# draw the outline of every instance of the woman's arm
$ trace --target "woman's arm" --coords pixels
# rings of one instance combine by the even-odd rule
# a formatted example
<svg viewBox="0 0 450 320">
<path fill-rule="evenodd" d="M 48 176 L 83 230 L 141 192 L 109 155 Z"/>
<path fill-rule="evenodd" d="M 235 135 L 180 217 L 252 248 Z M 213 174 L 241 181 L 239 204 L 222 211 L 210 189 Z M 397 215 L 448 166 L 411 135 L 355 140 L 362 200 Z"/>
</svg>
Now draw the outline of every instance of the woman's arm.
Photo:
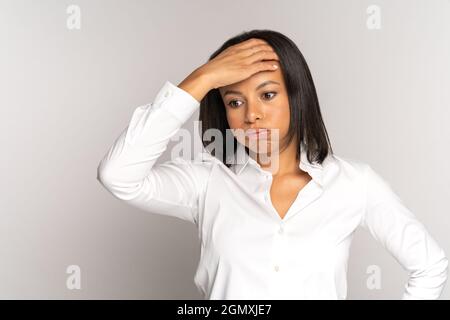
<svg viewBox="0 0 450 320">
<path fill-rule="evenodd" d="M 198 215 L 198 203 L 199 192 L 203 189 L 207 179 L 207 168 L 179 157 L 156 166 L 154 165 L 158 158 L 164 153 L 171 138 L 199 107 L 200 103 L 191 94 L 168 81 L 166 81 L 153 102 L 136 108 L 128 125 L 116 140 L 99 164 L 97 172 L 97 178 L 105 188 L 111 192 L 114 196 L 138 208 L 159 214 L 163 214 L 172 216 L 195 223 Z M 207 85 L 198 79 L 197 88 Z"/>
<path fill-rule="evenodd" d="M 390 185 L 367 164 L 366 173 L 366 209 L 361 221 L 361 225 L 370 231 L 373 237 L 382 244 L 409 273 L 409 279 L 406 284 L 402 299 L 438 299 L 445 285 L 447 278 L 448 261 L 443 250 L 426 230 L 424 226 L 404 204 L 394 192 Z"/>
</svg>

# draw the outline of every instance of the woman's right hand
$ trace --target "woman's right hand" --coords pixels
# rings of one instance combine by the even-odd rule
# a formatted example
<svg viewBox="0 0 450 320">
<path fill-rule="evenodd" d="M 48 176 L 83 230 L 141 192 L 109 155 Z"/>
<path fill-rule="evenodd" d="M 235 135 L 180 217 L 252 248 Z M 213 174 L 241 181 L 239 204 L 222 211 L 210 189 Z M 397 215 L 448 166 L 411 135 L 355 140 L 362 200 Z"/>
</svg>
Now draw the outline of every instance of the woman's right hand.
<svg viewBox="0 0 450 320">
<path fill-rule="evenodd" d="M 214 58 L 206 63 L 200 68 L 200 72 L 207 75 L 213 88 L 217 88 L 241 81 L 248 78 L 257 72 L 269 70 L 276 70 L 275 65 L 272 60 L 279 61 L 278 57 L 272 47 L 263 39 L 252 38 L 227 48 Z"/>
<path fill-rule="evenodd" d="M 280 61 L 272 47 L 263 39 L 252 38 L 229 47 L 223 51 L 218 55 L 197 69 L 177 86 L 189 92 L 199 101 L 203 98 L 210 89 L 221 87 L 241 81 L 248 78 L 254 74 L 261 71 L 276 70 L 273 61 Z"/>
</svg>

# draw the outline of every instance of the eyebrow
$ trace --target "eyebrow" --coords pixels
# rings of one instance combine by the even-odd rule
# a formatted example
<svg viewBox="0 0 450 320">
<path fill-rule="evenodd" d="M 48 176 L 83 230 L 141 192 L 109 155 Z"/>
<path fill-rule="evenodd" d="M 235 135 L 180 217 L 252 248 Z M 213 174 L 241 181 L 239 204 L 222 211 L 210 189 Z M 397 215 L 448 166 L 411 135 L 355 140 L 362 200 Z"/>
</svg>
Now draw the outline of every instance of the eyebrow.
<svg viewBox="0 0 450 320">
<path fill-rule="evenodd" d="M 277 82 L 272 80 L 268 80 L 258 85 L 255 89 L 256 90 L 258 90 L 263 87 L 269 84 L 275 84 L 279 85 L 281 84 Z M 242 92 L 234 90 L 229 90 L 225 91 L 225 92 L 223 96 L 225 96 L 224 97 L 229 94 L 237 94 L 242 95 Z"/>
</svg>

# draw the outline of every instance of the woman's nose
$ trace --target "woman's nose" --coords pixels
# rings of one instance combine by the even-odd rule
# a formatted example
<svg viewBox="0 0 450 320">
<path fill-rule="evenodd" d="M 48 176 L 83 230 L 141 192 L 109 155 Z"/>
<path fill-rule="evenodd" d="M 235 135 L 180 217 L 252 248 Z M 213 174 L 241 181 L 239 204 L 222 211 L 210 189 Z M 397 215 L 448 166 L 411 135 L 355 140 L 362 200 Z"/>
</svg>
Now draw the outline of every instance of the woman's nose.
<svg viewBox="0 0 450 320">
<path fill-rule="evenodd" d="M 262 119 L 263 115 L 262 116 L 262 111 L 260 107 L 257 103 L 252 103 L 247 105 L 246 116 L 247 120 L 250 122 L 252 122 L 257 119 Z"/>
</svg>

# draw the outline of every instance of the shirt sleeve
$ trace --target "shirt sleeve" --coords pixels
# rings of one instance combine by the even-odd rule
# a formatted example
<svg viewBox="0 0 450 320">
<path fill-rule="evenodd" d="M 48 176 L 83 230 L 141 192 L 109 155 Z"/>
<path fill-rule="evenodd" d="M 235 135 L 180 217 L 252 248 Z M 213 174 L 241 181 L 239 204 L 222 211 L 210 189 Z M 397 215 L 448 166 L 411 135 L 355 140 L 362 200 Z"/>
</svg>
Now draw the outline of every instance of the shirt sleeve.
<svg viewBox="0 0 450 320">
<path fill-rule="evenodd" d="M 178 157 L 158 165 L 154 165 L 158 158 L 164 153 L 171 138 L 199 107 L 200 103 L 187 92 L 168 81 L 167 80 L 152 103 L 140 106 L 135 109 L 128 125 L 115 141 L 101 161 L 97 170 L 97 180 L 116 197 L 135 207 L 158 214 L 173 216 L 193 223 L 197 223 L 198 213 L 198 198 L 207 178 L 205 169 L 200 162 L 195 162 Z"/>
<path fill-rule="evenodd" d="M 407 208 L 388 182 L 367 165 L 365 172 L 366 184 L 366 208 L 361 220 L 361 226 L 369 230 L 371 234 L 401 265 L 409 274 L 401 300 L 420 299 L 438 299 L 445 285 L 447 278 L 448 261 L 443 250 L 431 236 L 421 222 L 417 220 L 414 214 Z"/>
</svg>

